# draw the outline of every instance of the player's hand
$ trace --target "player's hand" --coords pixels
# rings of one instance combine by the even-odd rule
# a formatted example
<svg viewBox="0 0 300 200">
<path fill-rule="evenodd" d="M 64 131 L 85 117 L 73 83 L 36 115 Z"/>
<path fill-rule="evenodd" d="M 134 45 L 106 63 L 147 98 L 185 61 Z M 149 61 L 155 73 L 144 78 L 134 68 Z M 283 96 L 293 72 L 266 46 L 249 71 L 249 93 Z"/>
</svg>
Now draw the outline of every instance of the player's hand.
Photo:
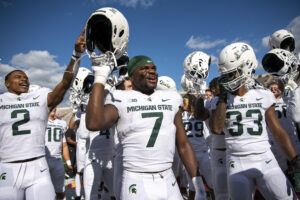
<svg viewBox="0 0 300 200">
<path fill-rule="evenodd" d="M 295 190 L 296 192 L 300 192 L 300 157 L 298 154 L 291 162 L 292 165 L 294 170 L 294 176 Z"/>
<path fill-rule="evenodd" d="M 85 28 L 84 28 L 78 38 L 75 44 L 75 51 L 79 53 L 83 53 L 84 52 L 86 47 L 85 42 L 85 35 L 84 37 L 85 32 Z"/>
<path fill-rule="evenodd" d="M 72 165 L 67 165 L 68 169 L 69 170 L 73 171 L 73 169 Z"/>
<path fill-rule="evenodd" d="M 219 85 L 219 98 L 218 102 L 222 102 L 226 104 L 227 104 L 228 94 L 228 92 L 220 82 Z"/>
<path fill-rule="evenodd" d="M 92 52 L 91 58 L 90 56 L 92 63 L 92 68 L 95 76 L 94 83 L 100 83 L 104 85 L 106 84 L 108 76 L 110 75 L 114 68 L 114 64 L 109 57 L 105 54 L 100 55 L 98 56 L 93 53 Z"/>
<path fill-rule="evenodd" d="M 196 194 L 195 195 L 195 200 L 205 200 L 206 198 L 206 193 L 203 183 L 201 176 L 197 176 L 192 178 L 192 182 L 193 182 Z"/>
</svg>

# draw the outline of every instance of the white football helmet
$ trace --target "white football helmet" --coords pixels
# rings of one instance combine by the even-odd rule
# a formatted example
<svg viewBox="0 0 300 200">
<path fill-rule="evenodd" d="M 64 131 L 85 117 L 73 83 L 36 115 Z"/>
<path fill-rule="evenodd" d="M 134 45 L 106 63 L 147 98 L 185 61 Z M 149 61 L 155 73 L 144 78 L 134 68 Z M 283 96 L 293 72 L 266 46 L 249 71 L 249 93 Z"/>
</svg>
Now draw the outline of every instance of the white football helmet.
<svg viewBox="0 0 300 200">
<path fill-rule="evenodd" d="M 193 88 L 193 83 L 192 81 L 187 79 L 184 73 L 181 78 L 181 86 L 183 90 L 187 92 L 191 92 L 194 93 L 195 91 L 194 86 Z"/>
<path fill-rule="evenodd" d="M 275 76 L 279 76 L 281 80 L 288 81 L 287 79 L 291 79 L 290 78 L 294 79 L 294 77 L 298 76 L 299 72 L 298 69 L 300 68 L 300 64 L 299 61 L 294 54 L 287 50 L 281 49 L 272 49 L 266 54 L 264 56 L 262 60 L 262 64 L 265 71 Z"/>
<path fill-rule="evenodd" d="M 105 7 L 97 10 L 90 16 L 86 24 L 86 46 L 88 51 L 93 52 L 96 47 L 100 52 L 105 53 L 108 51 L 113 52 L 117 60 L 123 55 L 127 49 L 127 45 L 129 40 L 129 26 L 127 20 L 121 12 L 114 8 L 109 7 Z"/>
<path fill-rule="evenodd" d="M 257 67 L 258 63 L 254 52 L 251 46 L 245 43 L 237 42 L 238 43 L 233 43 L 225 47 L 221 52 L 219 56 L 218 63 L 218 71 L 221 75 L 220 78 L 220 82 L 226 90 L 231 92 L 235 91 L 245 84 L 246 80 L 252 77 L 252 75 Z"/>
<path fill-rule="evenodd" d="M 171 78 L 167 76 L 161 76 L 157 78 L 159 79 L 158 80 L 156 89 L 159 90 L 175 90 L 176 92 L 177 88 L 176 90 L 176 85 L 175 81 Z"/>
<path fill-rule="evenodd" d="M 206 86 L 206 82 L 204 81 L 202 81 L 201 84 L 197 84 L 193 83 L 193 86 L 196 94 L 200 94 L 205 95 Z"/>
<path fill-rule="evenodd" d="M 278 48 L 287 50 L 292 52 L 293 51 L 295 50 L 295 39 L 293 34 L 287 30 L 283 29 L 282 29 L 275 32 L 270 36 L 269 41 L 269 46 L 270 50 L 273 49 Z"/>
<path fill-rule="evenodd" d="M 191 53 L 185 58 L 183 65 L 184 71 L 186 78 L 199 85 L 201 85 L 202 80 L 204 80 L 208 77 L 209 73 L 209 70 L 211 61 L 211 57 L 206 54 L 206 53 L 200 51 L 196 51 Z"/>
<path fill-rule="evenodd" d="M 39 85 L 31 84 L 30 84 L 28 92 L 33 92 L 41 88 Z"/>
<path fill-rule="evenodd" d="M 77 110 L 81 103 L 82 104 L 87 104 L 87 103 L 89 96 L 90 91 L 91 93 L 93 83 L 94 81 L 94 77 L 92 73 L 89 69 L 82 67 L 80 67 L 76 76 L 70 88 L 70 94 L 69 101 L 71 105 L 74 110 Z"/>
</svg>

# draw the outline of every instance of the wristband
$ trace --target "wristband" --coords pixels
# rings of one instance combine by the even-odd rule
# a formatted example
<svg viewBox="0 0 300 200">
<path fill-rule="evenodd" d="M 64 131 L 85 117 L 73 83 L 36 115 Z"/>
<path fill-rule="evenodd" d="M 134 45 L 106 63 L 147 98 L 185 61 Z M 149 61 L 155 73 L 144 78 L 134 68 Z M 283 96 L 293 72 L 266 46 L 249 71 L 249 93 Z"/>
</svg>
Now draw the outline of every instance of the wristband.
<svg viewBox="0 0 300 200">
<path fill-rule="evenodd" d="M 81 56 L 81 53 L 76 51 L 74 48 L 72 55 L 72 59 L 74 60 L 78 60 Z"/>
<path fill-rule="evenodd" d="M 69 160 L 67 160 L 66 163 L 68 166 L 71 166 L 71 161 Z"/>
</svg>

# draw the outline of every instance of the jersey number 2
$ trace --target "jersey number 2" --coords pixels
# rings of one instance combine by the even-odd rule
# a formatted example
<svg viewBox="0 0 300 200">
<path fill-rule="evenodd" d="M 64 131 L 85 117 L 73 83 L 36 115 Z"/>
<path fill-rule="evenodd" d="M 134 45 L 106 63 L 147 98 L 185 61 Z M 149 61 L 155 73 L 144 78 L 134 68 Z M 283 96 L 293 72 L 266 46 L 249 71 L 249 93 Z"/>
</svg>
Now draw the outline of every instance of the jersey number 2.
<svg viewBox="0 0 300 200">
<path fill-rule="evenodd" d="M 28 122 L 30 119 L 29 111 L 25 109 L 20 109 L 22 110 L 15 110 L 11 113 L 11 117 L 12 119 L 17 118 L 18 114 L 23 114 L 23 120 L 20 120 L 12 124 L 12 134 L 13 136 L 26 134 L 30 134 L 32 132 L 29 130 L 19 130 L 19 126 L 24 124 Z"/>
<path fill-rule="evenodd" d="M 153 129 L 146 147 L 153 147 L 156 141 L 161 125 L 163 118 L 163 113 L 161 112 L 153 112 L 151 113 L 142 113 L 142 118 L 146 118 L 157 117 L 157 118 L 154 125 Z"/>
</svg>

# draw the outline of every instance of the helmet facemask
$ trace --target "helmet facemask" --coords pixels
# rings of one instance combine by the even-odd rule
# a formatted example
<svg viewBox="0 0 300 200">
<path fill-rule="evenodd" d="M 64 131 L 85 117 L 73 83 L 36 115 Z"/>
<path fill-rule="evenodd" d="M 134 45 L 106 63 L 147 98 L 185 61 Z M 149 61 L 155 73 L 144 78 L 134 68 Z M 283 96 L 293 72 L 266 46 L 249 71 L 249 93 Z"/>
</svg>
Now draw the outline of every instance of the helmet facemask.
<svg viewBox="0 0 300 200">
<path fill-rule="evenodd" d="M 225 73 L 221 75 L 219 81 L 227 91 L 232 92 L 236 91 L 237 90 L 244 85 L 245 82 L 247 78 L 242 72 L 240 69 L 237 69 L 228 73 Z"/>
<path fill-rule="evenodd" d="M 273 49 L 266 54 L 265 54 L 262 60 L 262 64 L 265 71 L 274 76 L 275 76 L 279 77 L 282 81 L 286 82 L 291 79 L 297 78 L 299 74 L 300 65 L 299 62 L 292 52 L 287 51 L 289 50 L 279 49 Z"/>
<path fill-rule="evenodd" d="M 191 53 L 185 58 L 183 65 L 185 75 L 187 79 L 193 82 L 193 84 L 200 85 L 202 85 L 204 80 L 208 77 L 209 73 L 210 66 L 211 62 L 211 57 L 206 54 L 206 53 L 200 51 L 196 51 Z"/>
</svg>

